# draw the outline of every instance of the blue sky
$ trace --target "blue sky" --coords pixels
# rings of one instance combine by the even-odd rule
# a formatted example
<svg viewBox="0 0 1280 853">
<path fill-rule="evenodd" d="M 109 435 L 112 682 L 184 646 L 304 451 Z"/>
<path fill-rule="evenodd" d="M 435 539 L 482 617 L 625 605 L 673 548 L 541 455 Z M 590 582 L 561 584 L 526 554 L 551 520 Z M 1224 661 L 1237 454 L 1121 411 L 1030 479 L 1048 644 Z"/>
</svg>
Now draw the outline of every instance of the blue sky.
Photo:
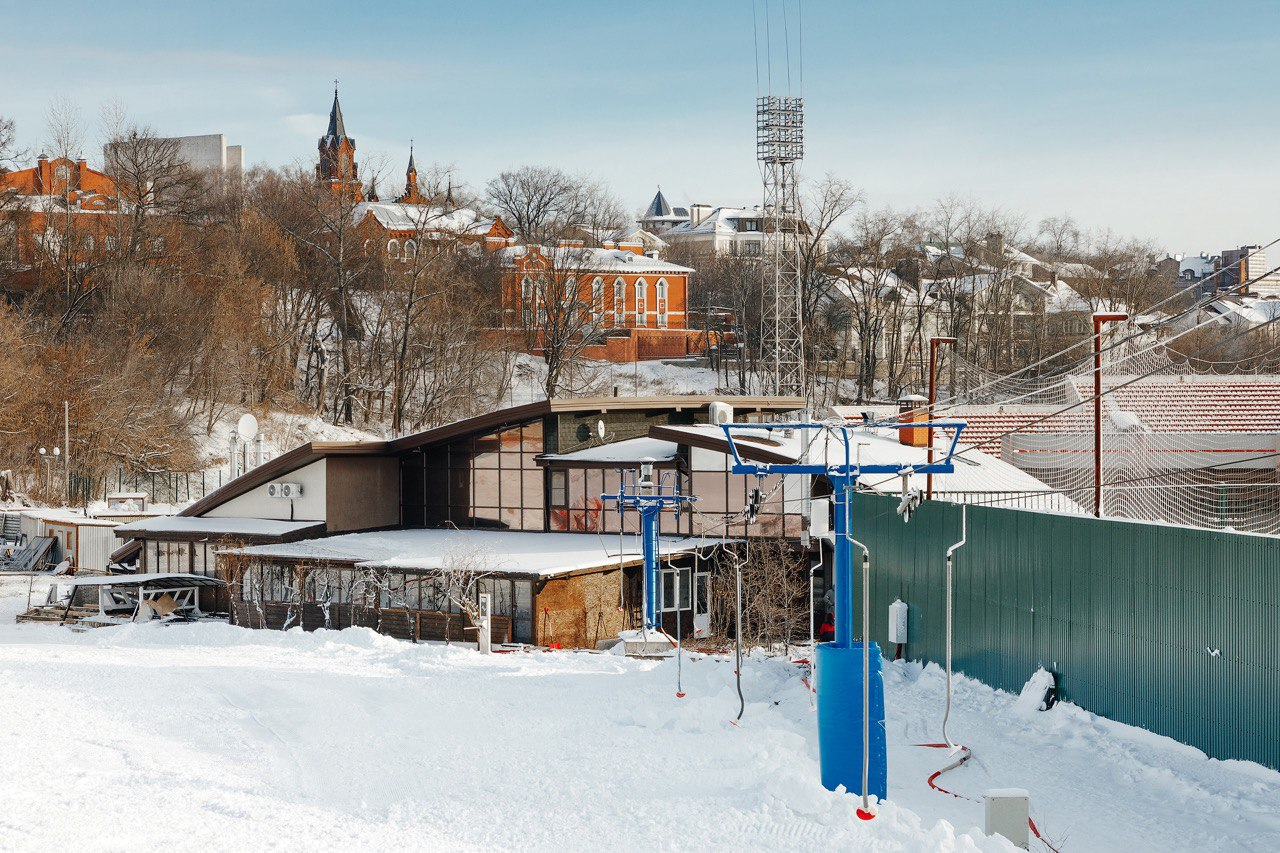
<svg viewBox="0 0 1280 853">
<path fill-rule="evenodd" d="M 16 119 L 21 144 L 34 151 L 44 145 L 49 101 L 65 96 L 83 110 L 90 161 L 99 161 L 98 116 L 103 103 L 121 102 L 134 118 L 172 135 L 219 132 L 244 145 L 250 162 L 280 165 L 312 158 L 338 77 L 348 132 L 356 137 L 361 161 L 384 157 L 398 177 L 413 137 L 419 161 L 452 165 L 459 179 L 476 188 L 504 167 L 548 163 L 604 178 L 630 207 L 643 207 L 659 182 L 673 202 L 754 203 L 759 197 L 753 122 L 756 73 L 751 0 L 607 2 L 220 2 L 58 2 L 56 15 L 47 4 L 0 0 L 0 47 L 10 69 L 0 112 Z M 1274 55 L 1280 2 L 1160 0 L 918 0 L 804 2 L 804 94 L 807 100 L 807 176 L 836 172 L 863 189 L 871 207 L 913 208 L 953 194 L 1025 214 L 1029 222 L 1068 212 L 1084 225 L 1150 238 L 1173 251 L 1194 252 L 1271 239 L 1280 227 L 1273 199 L 1280 184 Z M 779 0 L 773 0 L 773 37 L 780 54 Z M 786 85 L 776 58 L 774 88 Z"/>
</svg>

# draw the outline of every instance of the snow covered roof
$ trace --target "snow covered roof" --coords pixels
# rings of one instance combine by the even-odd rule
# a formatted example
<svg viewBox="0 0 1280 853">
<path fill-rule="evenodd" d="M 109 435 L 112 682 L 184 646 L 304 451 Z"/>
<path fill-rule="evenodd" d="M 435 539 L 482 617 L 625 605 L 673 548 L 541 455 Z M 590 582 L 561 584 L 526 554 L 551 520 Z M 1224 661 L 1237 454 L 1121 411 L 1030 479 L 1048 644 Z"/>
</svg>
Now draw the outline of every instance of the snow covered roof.
<svg viewBox="0 0 1280 853">
<path fill-rule="evenodd" d="M 239 535 L 257 537 L 281 537 L 323 527 L 324 522 L 313 520 L 291 521 L 237 517 L 211 517 L 159 516 L 125 524 L 116 528 L 116 535 L 122 537 L 151 534 L 184 534 L 205 535 L 218 537 Z"/>
<path fill-rule="evenodd" d="M 675 460 L 679 447 L 672 442 L 646 437 L 640 437 L 587 448 L 568 453 L 558 454 L 544 454 L 536 458 L 540 464 L 553 463 L 564 463 L 588 466 L 607 464 L 634 464 L 642 462 L 664 463 Z"/>
<path fill-rule="evenodd" d="M 640 561 L 643 557 L 638 536 L 629 536 L 623 539 L 620 552 L 618 538 L 579 533 L 551 533 L 512 531 L 441 529 L 415 529 L 348 534 L 283 544 L 263 545 L 237 549 L 235 553 L 267 558 L 351 563 L 357 567 L 433 571 L 448 567 L 508 575 L 546 577 Z M 663 555 L 691 553 L 709 545 L 700 538 L 661 537 L 658 551 Z"/>
<path fill-rule="evenodd" d="M 685 267 L 622 249 L 605 249 L 570 247 L 553 248 L 540 246 L 535 248 L 542 256 L 549 258 L 556 267 L 565 272 L 576 270 L 594 272 L 617 272 L 663 274 L 687 274 L 695 271 L 691 268 Z M 499 250 L 503 261 L 510 264 L 530 251 L 530 246 L 510 246 Z"/>
<path fill-rule="evenodd" d="M 198 586 L 223 586 L 227 582 L 216 577 L 186 573 L 144 573 L 137 575 L 113 575 L 86 577 L 60 577 L 56 583 L 72 587 L 104 586 L 121 587 L 140 587 L 145 586 L 155 589 L 168 589 Z"/>
<path fill-rule="evenodd" d="M 764 213 L 759 205 L 750 208 L 720 207 L 714 209 L 696 224 L 684 222 L 675 226 L 668 232 L 668 239 L 677 238 L 683 235 L 716 233 L 721 234 L 734 234 L 739 232 L 736 223 L 739 218 L 749 218 L 756 219 L 763 218 Z"/>
<path fill-rule="evenodd" d="M 371 214 L 386 230 L 399 231 L 414 231 L 421 234 L 435 233 L 444 234 L 485 234 L 493 227 L 495 219 L 482 216 L 473 209 L 464 207 L 448 210 L 442 207 L 392 202 L 361 202 L 353 207 L 353 222 L 360 223 Z"/>
<path fill-rule="evenodd" d="M 733 432 L 739 453 L 744 458 L 753 457 L 760 461 L 782 463 L 803 460 L 831 466 L 845 464 L 845 447 L 841 440 L 827 432 L 809 434 L 811 441 L 806 454 L 802 443 L 804 430 L 768 430 L 756 428 L 744 428 Z M 978 452 L 970 452 L 954 459 L 955 473 L 934 475 L 934 490 L 940 492 L 1039 492 L 1049 490 L 1049 486 L 1030 474 L 996 457 Z M 929 461 L 927 448 L 903 445 L 896 429 L 866 428 L 850 435 L 858 450 L 856 460 L 865 465 L 923 466 Z M 728 451 L 723 431 L 714 425 L 653 427 L 650 434 L 705 448 Z M 895 494 L 901 491 L 901 478 L 895 475 L 867 474 L 858 478 L 859 486 L 888 494 Z M 935 430 L 935 460 L 941 460 L 951 441 L 951 430 Z M 1084 512 L 1078 505 L 1063 496 L 1050 508 L 1068 512 Z M 925 475 L 908 474 L 909 488 L 925 488 Z"/>
</svg>

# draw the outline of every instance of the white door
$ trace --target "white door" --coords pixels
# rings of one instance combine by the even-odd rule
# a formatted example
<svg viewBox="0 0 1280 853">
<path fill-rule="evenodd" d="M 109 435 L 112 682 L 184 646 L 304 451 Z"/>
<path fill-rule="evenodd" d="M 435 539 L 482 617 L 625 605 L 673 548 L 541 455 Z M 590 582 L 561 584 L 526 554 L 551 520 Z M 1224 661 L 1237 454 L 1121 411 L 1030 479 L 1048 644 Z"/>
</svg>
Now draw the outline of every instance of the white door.
<svg viewBox="0 0 1280 853">
<path fill-rule="evenodd" d="M 710 573 L 701 572 L 696 574 L 695 579 L 694 612 L 693 620 L 694 636 L 699 637 L 709 636 L 710 626 L 710 602 L 711 580 Z"/>
</svg>

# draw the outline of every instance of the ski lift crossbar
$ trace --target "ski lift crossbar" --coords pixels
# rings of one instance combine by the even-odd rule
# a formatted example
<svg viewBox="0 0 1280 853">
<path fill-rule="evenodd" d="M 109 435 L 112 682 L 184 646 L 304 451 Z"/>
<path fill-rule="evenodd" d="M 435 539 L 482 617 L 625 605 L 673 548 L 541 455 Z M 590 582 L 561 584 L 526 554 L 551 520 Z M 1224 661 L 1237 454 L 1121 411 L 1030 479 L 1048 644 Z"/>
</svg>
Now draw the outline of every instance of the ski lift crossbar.
<svg viewBox="0 0 1280 853">
<path fill-rule="evenodd" d="M 899 463 L 861 464 L 849 459 L 850 436 L 867 432 L 869 427 L 862 425 L 836 425 L 821 423 L 732 423 L 719 425 L 724 433 L 733 459 L 732 473 L 740 475 L 803 474 L 822 474 L 855 477 L 865 474 L 885 474 L 898 475 L 921 474 L 949 474 L 954 472 L 953 459 L 961 433 L 968 423 L 962 420 L 940 420 L 936 421 L 897 422 L 878 424 L 882 428 L 905 429 L 909 428 L 953 430 L 950 444 L 943 458 L 932 463 L 916 464 Z M 844 439 L 846 458 L 844 464 L 806 463 L 779 463 L 744 461 L 741 457 L 733 434 L 734 430 L 815 430 L 840 432 Z"/>
</svg>

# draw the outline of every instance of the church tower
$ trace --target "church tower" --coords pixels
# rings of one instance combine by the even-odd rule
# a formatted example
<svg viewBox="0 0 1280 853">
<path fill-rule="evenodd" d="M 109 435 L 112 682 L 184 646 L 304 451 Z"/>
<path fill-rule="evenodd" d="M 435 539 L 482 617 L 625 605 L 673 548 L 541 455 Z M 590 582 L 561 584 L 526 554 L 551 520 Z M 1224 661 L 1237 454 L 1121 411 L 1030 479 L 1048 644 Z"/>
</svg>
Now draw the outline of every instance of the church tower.
<svg viewBox="0 0 1280 853">
<path fill-rule="evenodd" d="M 346 135 L 336 84 L 335 93 L 326 135 L 318 141 L 319 163 L 317 167 L 317 175 L 319 179 L 328 183 L 335 194 L 345 195 L 356 201 L 363 199 L 355 158 L 356 143 L 354 139 Z"/>
<path fill-rule="evenodd" d="M 400 203 L 424 205 L 429 202 L 421 193 L 418 183 L 418 177 L 414 160 L 412 141 L 406 176 L 406 186 L 404 194 L 395 200 Z"/>
</svg>

